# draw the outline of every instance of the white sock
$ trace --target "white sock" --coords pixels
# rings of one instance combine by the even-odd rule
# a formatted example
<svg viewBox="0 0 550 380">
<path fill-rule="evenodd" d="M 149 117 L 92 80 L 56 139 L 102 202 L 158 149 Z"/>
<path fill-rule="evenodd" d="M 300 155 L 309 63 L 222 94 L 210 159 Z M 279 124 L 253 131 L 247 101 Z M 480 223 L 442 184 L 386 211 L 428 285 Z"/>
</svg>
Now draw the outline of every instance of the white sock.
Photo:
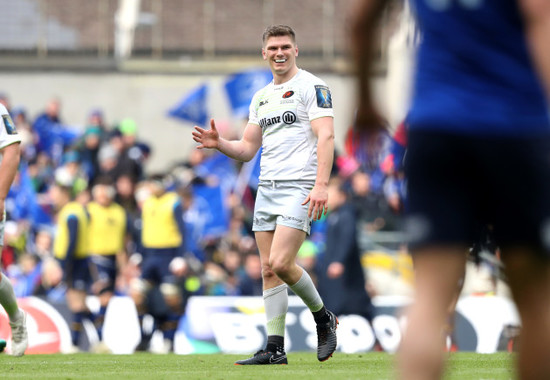
<svg viewBox="0 0 550 380">
<path fill-rule="evenodd" d="M 270 289 L 268 289 L 263 291 L 263 295 L 267 322 L 266 328 L 268 336 L 275 335 L 284 337 L 285 333 L 285 321 L 288 308 L 288 298 L 287 285 L 283 284 Z"/>
<path fill-rule="evenodd" d="M 302 276 L 298 282 L 290 286 L 293 292 L 301 298 L 309 309 L 313 312 L 316 312 L 322 309 L 323 305 L 323 302 L 311 278 L 305 269 L 303 271 Z"/>
<path fill-rule="evenodd" d="M 16 297 L 14 292 L 13 287 L 7 276 L 2 274 L 0 282 L 0 303 L 4 308 L 9 317 L 10 321 L 13 322 L 20 318 L 20 314 L 19 309 L 17 303 Z"/>
</svg>

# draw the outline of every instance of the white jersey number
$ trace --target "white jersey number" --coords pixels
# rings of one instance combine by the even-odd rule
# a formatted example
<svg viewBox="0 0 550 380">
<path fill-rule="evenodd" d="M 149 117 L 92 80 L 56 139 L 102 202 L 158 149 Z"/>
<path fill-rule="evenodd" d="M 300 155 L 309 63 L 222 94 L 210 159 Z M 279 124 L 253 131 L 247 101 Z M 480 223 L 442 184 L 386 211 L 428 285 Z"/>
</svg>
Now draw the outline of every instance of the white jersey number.
<svg viewBox="0 0 550 380">
<path fill-rule="evenodd" d="M 474 10 L 480 8 L 484 1 L 485 0 L 425 0 L 426 4 L 434 10 L 437 11 L 444 11 L 449 9 L 454 2 L 456 2 L 462 7 L 466 9 Z"/>
</svg>

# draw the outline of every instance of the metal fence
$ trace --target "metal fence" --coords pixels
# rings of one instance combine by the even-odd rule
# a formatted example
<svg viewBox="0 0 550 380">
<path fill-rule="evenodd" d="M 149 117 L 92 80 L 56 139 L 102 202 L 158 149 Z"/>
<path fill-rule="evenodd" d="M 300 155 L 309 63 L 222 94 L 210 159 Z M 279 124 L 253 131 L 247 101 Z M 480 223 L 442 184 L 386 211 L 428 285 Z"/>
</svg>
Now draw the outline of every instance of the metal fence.
<svg viewBox="0 0 550 380">
<path fill-rule="evenodd" d="M 124 0 L 0 0 L 0 6 L 3 11 L 3 21 L 0 25 L 0 53 L 4 56 L 48 57 L 71 56 L 126 59 L 131 58 L 143 58 L 166 59 L 188 57 L 212 58 L 233 55 L 257 55 L 261 46 L 261 35 L 266 25 L 281 23 L 291 25 L 296 30 L 301 55 L 321 58 L 326 61 L 346 55 L 348 50 L 348 26 L 351 6 L 354 0 Z"/>
</svg>

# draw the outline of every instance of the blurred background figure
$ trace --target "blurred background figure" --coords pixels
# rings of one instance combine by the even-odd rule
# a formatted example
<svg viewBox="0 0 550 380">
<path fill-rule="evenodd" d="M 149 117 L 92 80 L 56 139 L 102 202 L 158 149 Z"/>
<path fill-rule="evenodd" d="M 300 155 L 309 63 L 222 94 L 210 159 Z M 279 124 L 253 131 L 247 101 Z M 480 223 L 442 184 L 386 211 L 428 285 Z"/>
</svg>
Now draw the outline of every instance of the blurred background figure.
<svg viewBox="0 0 550 380">
<path fill-rule="evenodd" d="M 155 318 L 156 326 L 163 332 L 164 340 L 162 352 L 169 352 L 173 350 L 173 343 L 178 322 L 183 312 L 182 295 L 178 279 L 187 273 L 187 264 L 184 257 L 185 249 L 184 240 L 185 230 L 181 200 L 176 192 L 172 191 L 167 187 L 173 185 L 162 175 L 154 175 L 147 182 L 151 195 L 143 202 L 142 211 L 141 246 L 142 250 L 141 274 L 140 279 L 135 281 L 132 291 L 132 295 L 137 308 L 142 330 L 141 342 L 136 349 L 146 351 L 152 334 L 145 331 L 143 323 L 146 314 L 151 314 Z"/>
<path fill-rule="evenodd" d="M 261 274 L 261 264 L 259 255 L 255 253 L 250 253 L 246 255 L 244 262 L 244 273 L 241 273 L 238 285 L 239 290 L 239 294 L 245 296 L 263 296 L 263 288 Z"/>
<path fill-rule="evenodd" d="M 415 270 L 415 299 L 407 313 L 408 326 L 403 335 L 398 363 L 399 377 L 407 379 L 437 379 L 443 377 L 445 359 L 442 348 L 445 344 L 443 332 L 457 289 L 464 276 L 467 249 L 478 240 L 480 226 L 492 225 L 496 243 L 499 247 L 514 300 L 522 322 L 522 338 L 518 358 L 518 375 L 524 379 L 550 378 L 550 364 L 547 359 L 550 354 L 550 275 L 548 221 L 550 217 L 549 180 L 550 123 L 548 108 L 550 93 L 550 55 L 547 48 L 550 31 L 550 7 L 548 2 L 527 0 L 444 1 L 410 0 L 420 27 L 421 38 L 416 65 L 413 100 L 407 116 L 408 135 L 405 169 L 407 185 L 407 211 L 406 230 Z M 372 137 L 379 131 L 378 116 L 370 84 L 376 29 L 388 2 L 368 0 L 358 3 L 352 28 L 353 50 L 359 90 L 358 125 Z M 514 182 L 509 180 L 511 167 L 515 174 Z"/>
<path fill-rule="evenodd" d="M 361 251 L 358 245 L 357 232 L 358 228 L 357 211 L 353 204 L 349 199 L 348 191 L 342 180 L 337 177 L 332 177 L 329 182 L 329 212 L 327 219 L 325 250 L 320 256 L 318 267 L 318 286 L 327 306 L 338 315 L 355 314 L 362 316 L 370 322 L 372 322 L 374 310 L 370 297 L 366 290 L 366 283 L 364 269 L 361 263 Z"/>
<path fill-rule="evenodd" d="M 93 292 L 99 297 L 100 308 L 94 319 L 94 324 L 97 330 L 99 341 L 91 350 L 95 352 L 109 352 L 108 348 L 103 341 L 103 325 L 108 304 L 114 294 L 118 269 L 126 267 L 127 256 L 125 251 L 128 227 L 126 213 L 124 209 L 114 201 L 115 195 L 115 187 L 109 178 L 100 178 L 92 188 L 92 201 L 86 206 L 90 219 L 88 237 L 88 243 L 90 258 L 92 266 L 92 277 L 94 282 L 92 288 Z"/>
<path fill-rule="evenodd" d="M 57 215 L 56 234 L 54 242 L 54 255 L 59 261 L 63 270 L 63 278 L 67 286 L 66 299 L 69 309 L 72 313 L 72 321 L 70 326 L 72 345 L 71 352 L 78 352 L 83 320 L 86 318 L 93 321 L 94 317 L 90 312 L 86 304 L 86 296 L 90 289 L 91 283 L 91 277 L 88 252 L 88 227 L 89 223 L 88 215 L 84 206 L 76 201 L 71 186 L 61 185 L 56 183 L 50 188 L 49 193 Z"/>
<path fill-rule="evenodd" d="M 35 120 L 33 124 L 33 130 L 38 134 L 38 151 L 47 153 L 56 165 L 60 162 L 65 148 L 69 146 L 73 143 L 77 136 L 76 131 L 64 125 L 61 119 L 61 103 L 60 99 L 56 97 L 49 100 L 46 105 L 44 112 L 39 115 Z"/>
</svg>

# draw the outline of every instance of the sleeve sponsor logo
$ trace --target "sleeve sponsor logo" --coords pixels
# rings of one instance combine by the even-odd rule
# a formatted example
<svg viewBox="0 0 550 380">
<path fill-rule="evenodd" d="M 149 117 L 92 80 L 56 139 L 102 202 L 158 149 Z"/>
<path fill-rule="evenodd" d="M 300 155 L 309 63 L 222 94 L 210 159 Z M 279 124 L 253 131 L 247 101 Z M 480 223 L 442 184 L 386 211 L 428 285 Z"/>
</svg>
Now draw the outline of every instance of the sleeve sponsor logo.
<svg viewBox="0 0 550 380">
<path fill-rule="evenodd" d="M 9 114 L 3 114 L 2 117 L 6 131 L 8 135 L 14 135 L 18 134 L 14 123 Z"/>
<path fill-rule="evenodd" d="M 327 86 L 319 85 L 315 85 L 316 96 L 317 100 L 317 106 L 321 108 L 332 108 L 332 99 L 330 91 L 328 87 Z"/>
</svg>

